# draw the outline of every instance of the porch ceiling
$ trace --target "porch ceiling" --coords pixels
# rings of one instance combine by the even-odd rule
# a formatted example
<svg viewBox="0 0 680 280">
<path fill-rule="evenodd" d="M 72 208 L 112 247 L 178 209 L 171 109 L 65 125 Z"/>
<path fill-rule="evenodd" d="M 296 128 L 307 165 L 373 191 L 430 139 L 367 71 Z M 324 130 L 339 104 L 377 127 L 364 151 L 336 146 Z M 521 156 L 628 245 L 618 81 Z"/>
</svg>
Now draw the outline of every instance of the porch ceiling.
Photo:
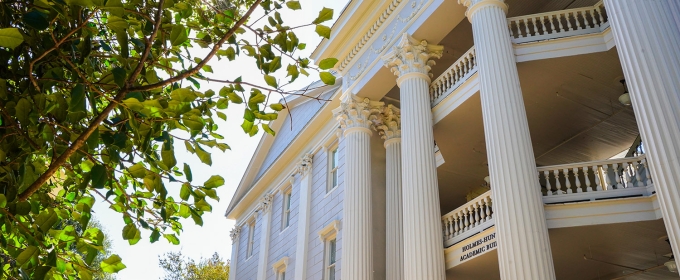
<svg viewBox="0 0 680 280">
<path fill-rule="evenodd" d="M 618 103 L 618 97 L 624 91 L 619 81 L 623 75 L 616 51 L 613 49 L 607 52 L 519 63 L 518 67 L 536 162 L 539 166 L 607 159 L 630 147 L 639 132 L 632 109 Z M 434 126 L 434 135 L 445 161 L 438 169 L 442 213 L 446 213 L 463 204 L 468 191 L 482 184 L 484 177 L 488 175 L 480 96 L 476 94 Z"/>
<path fill-rule="evenodd" d="M 591 280 L 612 279 L 630 274 L 637 271 L 618 266 L 590 260 L 585 260 L 583 256 L 642 270 L 662 264 L 669 259 L 663 256 L 671 252 L 670 246 L 665 242 L 657 239 L 667 234 L 662 220 L 651 221 L 553 229 L 549 231 L 557 279 Z M 500 279 L 497 256 L 497 251 L 493 251 L 455 267 L 447 271 L 447 279 L 463 280 L 468 279 Z M 679 279 L 678 275 L 668 271 L 664 266 L 647 272 L 626 277 L 627 280 L 650 279 Z"/>
</svg>

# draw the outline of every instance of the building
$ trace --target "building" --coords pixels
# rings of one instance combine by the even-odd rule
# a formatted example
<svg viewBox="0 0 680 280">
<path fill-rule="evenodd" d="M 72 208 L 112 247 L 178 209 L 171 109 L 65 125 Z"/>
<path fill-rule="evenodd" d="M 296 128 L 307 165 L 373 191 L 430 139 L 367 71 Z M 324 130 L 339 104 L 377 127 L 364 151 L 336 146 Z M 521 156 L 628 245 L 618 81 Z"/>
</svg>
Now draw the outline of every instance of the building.
<svg viewBox="0 0 680 280">
<path fill-rule="evenodd" d="M 680 0 L 420 0 L 364 1 L 352 0 L 334 26 L 332 39 L 320 43 L 312 58 L 338 57 L 340 82 L 336 87 L 309 93 L 331 101 L 297 98 L 289 102 L 289 114 L 275 121 L 276 137 L 264 136 L 225 215 L 238 222 L 233 232 L 232 278 L 240 280 L 283 279 L 608 279 L 679 279 L 673 255 L 680 250 L 680 54 Z"/>
</svg>

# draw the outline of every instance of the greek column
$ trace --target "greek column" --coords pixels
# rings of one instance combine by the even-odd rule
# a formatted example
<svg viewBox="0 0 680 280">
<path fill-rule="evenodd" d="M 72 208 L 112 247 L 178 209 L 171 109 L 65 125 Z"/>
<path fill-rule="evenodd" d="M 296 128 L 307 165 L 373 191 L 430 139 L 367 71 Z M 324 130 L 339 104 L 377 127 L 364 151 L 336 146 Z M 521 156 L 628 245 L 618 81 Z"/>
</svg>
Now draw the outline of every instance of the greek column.
<svg viewBox="0 0 680 280">
<path fill-rule="evenodd" d="M 267 262 L 269 247 L 269 243 L 271 228 L 271 218 L 272 214 L 271 211 L 273 200 L 273 193 L 269 193 L 264 195 L 260 202 L 258 206 L 259 210 L 263 214 L 262 219 L 262 232 L 260 238 L 259 263 L 258 267 L 257 280 L 263 280 L 266 278 Z"/>
<path fill-rule="evenodd" d="M 307 153 L 303 157 L 295 173 L 300 175 L 299 193 L 300 193 L 299 201 L 300 205 L 298 213 L 297 240 L 296 247 L 295 260 L 294 279 L 306 279 L 306 269 L 308 245 L 307 238 L 309 235 L 311 208 L 312 165 L 313 154 Z"/>
<path fill-rule="evenodd" d="M 402 280 L 404 267 L 403 238 L 403 212 L 401 162 L 401 133 L 400 110 L 392 105 L 388 105 L 382 110 L 381 117 L 376 123 L 375 127 L 381 136 L 385 140 L 384 144 L 386 151 L 386 274 L 386 279 L 395 280 Z"/>
<path fill-rule="evenodd" d="M 480 89 L 487 153 L 494 205 L 495 223 L 498 240 L 498 254 L 501 279 L 555 279 L 555 276 L 547 227 L 536 167 L 515 57 L 509 35 L 506 18 L 507 6 L 503 0 L 458 0 L 468 8 L 466 15 L 471 21 L 479 71 Z"/>
<path fill-rule="evenodd" d="M 680 255 L 680 141 L 680 47 L 680 17 L 680 2 L 673 0 L 642 1 L 636 0 L 605 0 L 605 5 L 628 87 L 637 122 L 639 126 L 656 191 L 658 195 L 660 207 L 672 249 L 677 260 Z"/>
<path fill-rule="evenodd" d="M 400 99 L 402 118 L 402 176 L 404 240 L 404 279 L 411 280 L 445 280 L 443 244 L 439 195 L 435 159 L 433 151 L 434 140 L 432 127 L 433 125 L 429 93 L 430 73 L 431 58 L 440 58 L 443 46 L 430 45 L 425 41 L 419 41 L 404 33 L 399 42 L 383 59 L 392 72 L 398 76 L 397 84 L 400 88 Z"/>
<path fill-rule="evenodd" d="M 227 280 L 234 280 L 236 276 L 237 258 L 238 258 L 239 244 L 241 230 L 240 226 L 236 225 L 230 232 L 230 236 L 232 240 L 232 247 L 231 258 L 229 263 L 230 269 L 229 279 Z"/>
<path fill-rule="evenodd" d="M 346 280 L 373 280 L 372 227 L 371 160 L 370 153 L 371 121 L 379 111 L 377 109 L 382 103 L 359 98 L 352 94 L 344 95 L 342 105 L 333 111 L 334 115 L 340 123 L 345 139 L 345 170 L 343 216 L 344 222 L 342 268 L 342 278 Z"/>
</svg>

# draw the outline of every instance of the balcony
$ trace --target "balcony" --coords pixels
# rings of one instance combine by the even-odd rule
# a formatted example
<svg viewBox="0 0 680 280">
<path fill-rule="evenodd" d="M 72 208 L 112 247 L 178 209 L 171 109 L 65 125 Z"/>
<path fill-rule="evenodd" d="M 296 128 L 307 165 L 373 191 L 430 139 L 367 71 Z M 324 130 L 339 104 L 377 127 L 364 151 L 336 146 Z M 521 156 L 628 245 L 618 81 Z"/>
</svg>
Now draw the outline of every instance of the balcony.
<svg viewBox="0 0 680 280">
<path fill-rule="evenodd" d="M 537 168 L 538 179 L 541 186 L 540 192 L 546 205 L 546 216 L 548 228 L 561 228 L 588 225 L 655 220 L 661 218 L 657 208 L 653 181 L 649 174 L 645 154 L 634 157 L 541 167 Z M 491 191 L 488 191 L 450 212 L 442 216 L 443 239 L 447 262 L 447 269 L 495 249 L 494 209 Z"/>
</svg>

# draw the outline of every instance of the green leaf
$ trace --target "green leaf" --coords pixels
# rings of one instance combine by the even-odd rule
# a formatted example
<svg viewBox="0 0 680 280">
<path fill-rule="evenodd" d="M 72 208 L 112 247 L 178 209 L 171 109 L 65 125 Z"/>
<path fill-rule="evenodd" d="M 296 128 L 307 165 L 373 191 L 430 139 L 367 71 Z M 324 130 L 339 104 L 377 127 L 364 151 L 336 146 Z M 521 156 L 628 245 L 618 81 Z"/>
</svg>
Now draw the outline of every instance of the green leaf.
<svg viewBox="0 0 680 280">
<path fill-rule="evenodd" d="M 86 110 L 86 100 L 85 89 L 83 85 L 82 84 L 78 84 L 72 89 L 71 94 L 71 99 L 69 105 L 69 112 L 75 113 L 78 112 L 85 112 Z"/>
<path fill-rule="evenodd" d="M 31 112 L 31 108 L 32 106 L 30 101 L 29 101 L 25 98 L 21 98 L 16 105 L 15 109 L 16 111 L 16 116 L 20 123 L 25 124 L 23 125 L 28 125 L 29 119 L 29 113 Z"/>
<path fill-rule="evenodd" d="M 131 110 L 136 111 L 138 112 L 143 110 L 145 106 L 144 105 L 144 104 L 137 99 L 135 98 L 130 98 L 123 100 L 123 104 Z"/>
<path fill-rule="evenodd" d="M 181 204 L 180 206 L 179 215 L 180 217 L 187 218 L 191 216 L 191 211 L 189 207 L 190 206 L 184 205 L 186 204 Z"/>
<path fill-rule="evenodd" d="M 184 26 L 177 24 L 175 25 L 174 25 L 171 31 L 170 37 L 170 41 L 173 46 L 177 46 L 182 44 L 186 41 L 188 40 L 188 35 L 186 30 Z"/>
<path fill-rule="evenodd" d="M 316 33 L 320 36 L 324 38 L 329 39 L 331 34 L 331 28 L 320 24 L 318 24 L 315 29 Z"/>
<path fill-rule="evenodd" d="M 124 69 L 119 67 L 117 67 L 113 69 L 112 72 L 114 78 L 114 82 L 121 88 L 125 86 L 127 73 L 126 73 Z"/>
<path fill-rule="evenodd" d="M 278 86 L 277 82 L 275 77 L 268 75 L 264 75 L 264 79 L 267 84 L 272 87 L 277 88 Z"/>
<path fill-rule="evenodd" d="M 44 14 L 38 11 L 34 10 L 25 14 L 24 15 L 22 19 L 24 23 L 33 28 L 39 30 L 43 30 L 49 27 L 49 23 Z"/>
<path fill-rule="evenodd" d="M 174 167 L 177 163 L 174 152 L 174 149 L 162 149 L 161 151 L 161 155 L 163 163 L 169 168 L 170 168 Z"/>
<path fill-rule="evenodd" d="M 211 154 L 207 152 L 197 145 L 196 144 L 195 150 L 197 155 L 201 161 L 202 162 L 208 165 L 212 165 L 212 161 Z"/>
<path fill-rule="evenodd" d="M 274 136 L 276 135 L 275 131 L 274 131 L 270 128 L 268 124 L 264 123 L 262 123 L 262 127 L 265 131 L 266 132 L 271 135 Z"/>
<path fill-rule="evenodd" d="M 320 78 L 324 84 L 329 85 L 334 85 L 337 78 L 330 73 L 328 72 L 319 72 Z"/>
<path fill-rule="evenodd" d="M 136 244 L 141 238 L 141 233 L 134 223 L 129 223 L 124 227 L 122 232 L 122 236 L 124 240 L 128 240 L 129 244 L 132 245 Z"/>
<path fill-rule="evenodd" d="M 125 33 L 127 28 L 128 28 L 128 24 L 127 20 L 124 19 L 118 16 L 116 16 L 112 15 L 108 17 L 107 26 L 112 30 L 117 33 Z"/>
<path fill-rule="evenodd" d="M 204 127 L 204 123 L 203 119 L 199 116 L 195 115 L 185 115 L 182 117 L 182 121 L 185 126 L 194 131 L 201 131 Z"/>
<path fill-rule="evenodd" d="M 227 118 L 226 114 L 225 114 L 221 112 L 217 111 L 216 113 L 219 118 L 226 121 L 227 119 Z M 0 159 L 1 161 L 1 157 L 0 155 Z"/>
<path fill-rule="evenodd" d="M 192 173 L 190 167 L 190 166 L 185 163 L 184 162 L 184 167 L 183 169 L 185 176 L 187 180 L 187 181 L 191 182 L 192 180 Z"/>
<path fill-rule="evenodd" d="M 177 238 L 175 234 L 164 234 L 163 236 L 171 243 L 174 245 L 179 245 L 180 243 L 179 239 Z"/>
<path fill-rule="evenodd" d="M 91 178 L 92 186 L 94 188 L 100 189 L 104 187 L 108 179 L 108 175 L 104 166 L 100 165 L 95 165 L 91 170 L 90 174 Z"/>
<path fill-rule="evenodd" d="M 318 24 L 332 19 L 333 17 L 333 9 L 331 9 L 324 7 L 319 13 L 318 17 L 311 23 L 316 24 Z"/>
<path fill-rule="evenodd" d="M 290 9 L 293 10 L 297 10 L 301 9 L 301 5 L 300 5 L 299 1 L 288 1 L 290 2 L 286 2 L 286 6 Z"/>
<path fill-rule="evenodd" d="M 272 103 L 274 104 L 270 104 L 269 106 L 272 110 L 279 111 L 283 110 L 286 107 L 280 103 Z"/>
<path fill-rule="evenodd" d="M 299 76 L 299 72 L 297 66 L 289 64 L 287 67 L 287 76 L 290 76 L 291 78 L 291 82 L 295 80 Z"/>
<path fill-rule="evenodd" d="M 102 261 L 100 265 L 102 270 L 103 271 L 109 273 L 115 273 L 127 267 L 121 262 L 121 259 L 118 255 L 114 254 L 108 258 Z"/>
<path fill-rule="evenodd" d="M 239 104 L 243 103 L 243 100 L 240 95 L 236 93 L 232 91 L 232 92 L 227 93 L 227 96 L 231 102 L 236 103 L 234 104 Z"/>
<path fill-rule="evenodd" d="M 188 183 L 183 183 L 180 190 L 180 198 L 185 201 L 188 200 L 191 193 L 191 185 Z"/>
<path fill-rule="evenodd" d="M 334 58 L 328 58 L 321 60 L 319 64 L 320 69 L 325 70 L 327 70 L 333 68 L 338 61 L 338 59 Z"/>
<path fill-rule="evenodd" d="M 202 217 L 193 211 L 191 211 L 191 216 L 194 221 L 196 225 L 202 226 L 203 224 L 203 222 Z"/>
<path fill-rule="evenodd" d="M 200 199 L 195 203 L 195 207 L 201 211 L 210 212 L 212 208 L 210 204 L 205 201 L 204 199 Z"/>
<path fill-rule="evenodd" d="M 7 201 L 6 196 L 4 194 L 0 194 L 0 208 L 2 208 L 6 207 Z"/>
<path fill-rule="evenodd" d="M 146 169 L 142 163 L 140 162 L 139 162 L 128 168 L 128 172 L 135 178 L 142 178 L 146 176 Z"/>
<path fill-rule="evenodd" d="M 22 35 L 17 28 L 3 28 L 1 29 L 0 30 L 0 47 L 10 48 L 11 49 L 15 48 L 21 44 L 24 40 L 23 36 Z"/>
<path fill-rule="evenodd" d="M 112 15 L 114 15 L 118 17 L 123 17 L 125 13 L 123 4 L 122 4 L 121 0 L 108 0 L 106 3 L 106 7 L 105 9 L 109 11 Z"/>
<path fill-rule="evenodd" d="M 219 187 L 223 185 L 224 185 L 225 181 L 222 176 L 217 175 L 213 175 L 203 184 L 205 188 L 209 188 L 210 189 Z"/>
<path fill-rule="evenodd" d="M 170 94 L 171 99 L 176 100 L 183 102 L 193 102 L 198 97 L 197 95 L 192 89 L 188 88 L 178 88 L 180 89 L 173 90 Z"/>
<path fill-rule="evenodd" d="M 154 243 L 158 241 L 160 237 L 160 232 L 156 229 L 155 228 L 152 232 L 152 234 L 150 236 L 150 243 Z"/>
<path fill-rule="evenodd" d="M 46 210 L 48 211 L 44 211 L 40 213 L 36 219 L 36 223 L 42 232 L 48 232 L 58 221 L 59 220 L 57 214 L 51 209 Z"/>
<path fill-rule="evenodd" d="M 27 264 L 33 259 L 38 257 L 40 252 L 39 248 L 35 246 L 28 246 L 27 248 L 18 255 L 16 259 L 16 263 L 17 267 L 23 267 Z"/>
</svg>

